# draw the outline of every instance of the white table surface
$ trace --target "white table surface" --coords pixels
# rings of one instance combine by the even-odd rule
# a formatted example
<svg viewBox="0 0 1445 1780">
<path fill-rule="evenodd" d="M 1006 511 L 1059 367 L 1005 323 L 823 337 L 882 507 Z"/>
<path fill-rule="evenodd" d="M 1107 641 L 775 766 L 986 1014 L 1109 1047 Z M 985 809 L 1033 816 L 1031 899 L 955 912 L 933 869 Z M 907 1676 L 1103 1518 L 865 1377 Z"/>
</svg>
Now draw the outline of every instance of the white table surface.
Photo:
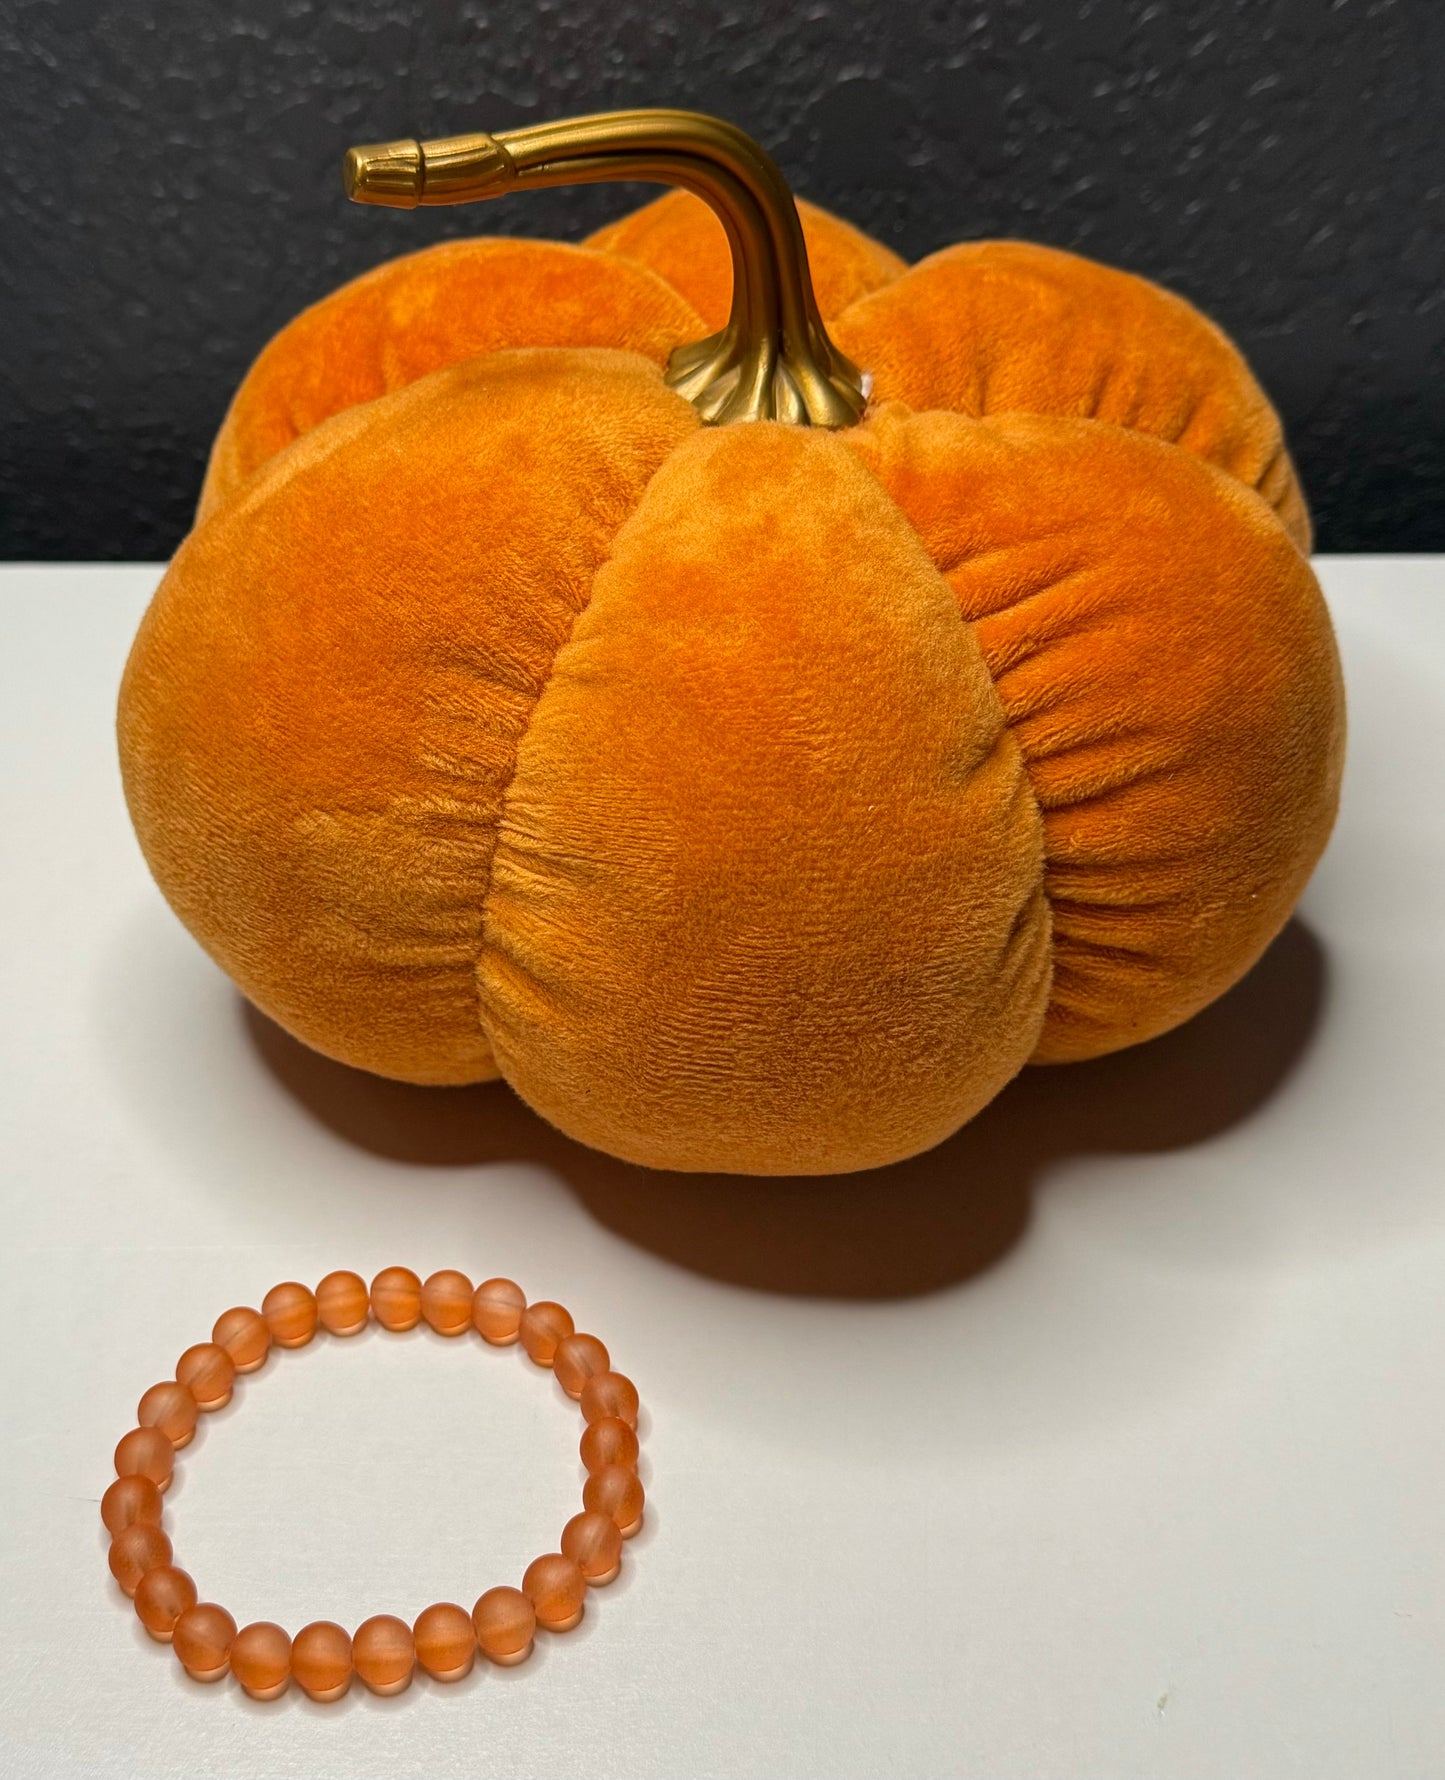
<svg viewBox="0 0 1445 1780">
<path fill-rule="evenodd" d="M 1 570 L 4 1359 L 0 1364 L 0 1774 L 43 1776 L 440 1777 L 982 1776 L 992 1780 L 1275 1780 L 1445 1775 L 1445 808 L 1445 561 L 1353 558 L 1321 561 L 1345 653 L 1353 732 L 1343 819 L 1296 922 L 1244 986 L 1180 1034 L 1098 1065 L 1029 1073 L 962 1136 L 912 1166 L 807 1186 L 649 1176 L 561 1141 L 500 1088 L 427 1092 L 374 1082 L 312 1057 L 253 1017 L 171 916 L 147 877 L 121 803 L 111 728 L 117 676 L 156 570 L 143 566 Z M 649 1522 L 583 1625 L 518 1669 L 321 1708 L 294 1692 L 270 1707 L 186 1681 L 110 1581 L 96 1505 L 137 1398 L 230 1303 L 255 1302 L 275 1280 L 396 1263 L 507 1275 L 572 1307 L 644 1393 Z M 576 1410 L 520 1354 L 421 1335 L 327 1340 L 273 1362 L 202 1428 L 166 1501 L 179 1561 L 239 1618 L 341 1619 L 472 1598 L 554 1544 L 579 1492 Z"/>
</svg>

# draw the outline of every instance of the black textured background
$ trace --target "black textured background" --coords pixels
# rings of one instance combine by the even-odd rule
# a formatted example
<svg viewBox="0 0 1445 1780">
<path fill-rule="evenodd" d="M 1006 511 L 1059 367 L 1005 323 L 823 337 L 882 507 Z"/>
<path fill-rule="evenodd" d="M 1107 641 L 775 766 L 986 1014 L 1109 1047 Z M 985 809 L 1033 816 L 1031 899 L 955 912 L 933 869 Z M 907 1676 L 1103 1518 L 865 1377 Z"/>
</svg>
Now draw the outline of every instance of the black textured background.
<svg viewBox="0 0 1445 1780">
<path fill-rule="evenodd" d="M 1161 279 L 1194 299 L 1237 335 L 1284 414 L 1326 550 L 1445 549 L 1445 0 L 746 0 L 726 6 L 681 0 L 128 0 L 0 0 L 0 556 L 118 558 L 167 556 L 185 530 L 209 440 L 243 368 L 273 330 L 340 280 L 388 256 L 452 233 L 499 231 L 575 236 L 654 193 L 617 186 L 541 194 L 479 209 L 393 214 L 349 206 L 340 195 L 339 156 L 350 141 L 511 125 L 619 105 L 679 104 L 729 115 L 772 148 L 798 191 L 846 214 L 912 259 L 961 236 L 1014 233 L 1083 251 Z"/>
</svg>

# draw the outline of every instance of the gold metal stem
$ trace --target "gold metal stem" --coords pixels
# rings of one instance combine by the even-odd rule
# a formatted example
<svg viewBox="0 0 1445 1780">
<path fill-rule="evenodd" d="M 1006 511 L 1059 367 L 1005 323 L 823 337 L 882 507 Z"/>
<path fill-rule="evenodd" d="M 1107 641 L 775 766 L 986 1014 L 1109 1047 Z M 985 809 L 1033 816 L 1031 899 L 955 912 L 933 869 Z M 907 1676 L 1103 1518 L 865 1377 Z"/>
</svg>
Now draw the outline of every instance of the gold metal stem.
<svg viewBox="0 0 1445 1780">
<path fill-rule="evenodd" d="M 800 221 L 789 189 L 774 160 L 737 127 L 702 114 L 667 109 L 607 113 L 506 132 L 360 146 L 347 151 L 344 173 L 347 195 L 357 202 L 403 207 L 469 202 L 547 186 L 620 180 L 680 185 L 710 204 L 726 232 L 734 266 L 730 319 L 720 333 L 674 350 L 665 373 L 667 382 L 692 401 L 707 423 L 768 419 L 835 428 L 853 424 L 866 406 L 860 371 L 831 342 L 817 309 Z"/>
</svg>

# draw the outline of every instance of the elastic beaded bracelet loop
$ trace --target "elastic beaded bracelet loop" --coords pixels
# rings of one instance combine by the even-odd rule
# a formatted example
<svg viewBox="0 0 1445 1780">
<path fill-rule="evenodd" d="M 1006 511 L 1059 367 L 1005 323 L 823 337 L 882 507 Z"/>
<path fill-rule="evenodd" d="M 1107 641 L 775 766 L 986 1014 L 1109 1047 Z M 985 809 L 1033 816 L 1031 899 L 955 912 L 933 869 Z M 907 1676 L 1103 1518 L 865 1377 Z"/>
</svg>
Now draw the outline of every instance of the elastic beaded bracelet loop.
<svg viewBox="0 0 1445 1780">
<path fill-rule="evenodd" d="M 514 1281 L 497 1278 L 476 1286 L 453 1269 L 434 1273 L 424 1282 L 407 1268 L 389 1267 L 367 1283 L 352 1272 L 331 1272 L 313 1290 L 288 1281 L 267 1292 L 260 1310 L 236 1307 L 217 1319 L 211 1340 L 186 1349 L 173 1379 L 154 1385 L 139 1400 L 136 1424 L 115 1447 L 116 1479 L 101 1498 L 101 1517 L 111 1536 L 109 1568 L 151 1637 L 170 1644 L 188 1676 L 205 1683 L 232 1675 L 249 1696 L 276 1699 L 293 1680 L 316 1702 L 340 1699 L 355 1676 L 378 1695 L 394 1695 L 409 1686 L 418 1665 L 439 1682 L 460 1680 L 479 1654 L 504 1667 L 525 1661 L 538 1631 L 564 1633 L 581 1622 L 588 1587 L 604 1586 L 619 1574 L 623 1545 L 642 1525 L 645 1492 L 637 1475 L 639 1399 L 631 1380 L 612 1370 L 608 1350 L 596 1336 L 576 1332 L 570 1313 L 551 1300 L 530 1304 Z M 552 1369 L 565 1394 L 578 1401 L 585 1424 L 579 1450 L 586 1473 L 582 1511 L 566 1523 L 557 1550 L 534 1559 L 517 1586 L 489 1587 L 469 1611 L 448 1601 L 427 1607 L 412 1625 L 389 1614 L 370 1617 L 352 1633 L 332 1621 L 314 1621 L 292 1636 L 268 1620 L 240 1627 L 221 1605 L 200 1601 L 192 1578 L 176 1564 L 163 1522 L 163 1495 L 173 1476 L 176 1453 L 192 1439 L 198 1417 L 231 1401 L 238 1376 L 259 1370 L 273 1347 L 303 1347 L 321 1328 L 340 1338 L 358 1334 L 372 1317 L 385 1329 L 405 1332 L 423 1321 L 446 1337 L 474 1332 L 493 1347 L 520 1343 L 535 1365 Z"/>
</svg>

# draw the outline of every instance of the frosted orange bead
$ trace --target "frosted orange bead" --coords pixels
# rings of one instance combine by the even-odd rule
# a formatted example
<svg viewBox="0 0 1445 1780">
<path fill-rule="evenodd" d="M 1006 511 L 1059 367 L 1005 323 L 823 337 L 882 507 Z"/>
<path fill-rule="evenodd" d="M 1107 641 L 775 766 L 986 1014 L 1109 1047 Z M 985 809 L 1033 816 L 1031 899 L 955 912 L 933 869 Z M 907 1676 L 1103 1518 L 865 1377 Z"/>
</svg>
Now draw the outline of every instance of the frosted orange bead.
<svg viewBox="0 0 1445 1780">
<path fill-rule="evenodd" d="M 214 1326 L 211 1339 L 230 1355 L 238 1373 L 251 1373 L 263 1365 L 271 1347 L 271 1335 L 264 1319 L 259 1312 L 249 1307 L 235 1307 L 223 1313 Z"/>
<path fill-rule="evenodd" d="M 114 1455 L 114 1465 L 118 1477 L 140 1475 L 148 1478 L 163 1492 L 171 1480 L 174 1463 L 174 1449 L 165 1434 L 155 1427 L 139 1427 L 129 1431 L 118 1443 Z"/>
<path fill-rule="evenodd" d="M 189 1676 L 196 1681 L 209 1682 L 222 1678 L 228 1672 L 230 1647 L 237 1631 L 235 1621 L 225 1609 L 213 1603 L 201 1603 L 187 1608 L 175 1622 L 172 1641 L 176 1656 Z"/>
<path fill-rule="evenodd" d="M 616 1417 L 635 1429 L 640 1406 L 638 1394 L 630 1379 L 620 1373 L 606 1372 L 588 1379 L 582 1389 L 580 1404 L 585 1420 L 590 1423 L 609 1417 Z"/>
<path fill-rule="evenodd" d="M 379 1323 L 390 1331 L 403 1332 L 416 1326 L 421 1316 L 421 1282 L 415 1273 L 405 1267 L 389 1267 L 377 1274 L 371 1283 L 370 1296 L 372 1310 Z"/>
<path fill-rule="evenodd" d="M 385 1696 L 400 1693 L 410 1684 L 415 1664 L 415 1649 L 411 1627 L 395 1616 L 379 1615 L 366 1620 L 353 1635 L 352 1658 L 355 1672 L 372 1692 Z"/>
<path fill-rule="evenodd" d="M 273 1342 L 280 1347 L 292 1349 L 305 1345 L 313 1338 L 317 1324 L 317 1304 L 315 1295 L 301 1283 L 292 1281 L 279 1284 L 271 1289 L 263 1299 L 262 1312 Z"/>
<path fill-rule="evenodd" d="M 427 1608 L 418 1617 L 412 1630 L 417 1660 L 428 1673 L 441 1682 L 459 1680 L 471 1670 L 476 1652 L 476 1637 L 470 1616 L 459 1606 L 452 1603 L 438 1603 Z"/>
<path fill-rule="evenodd" d="M 151 1636 L 162 1642 L 171 1642 L 175 1625 L 181 1614 L 197 1604 L 197 1591 L 193 1580 L 185 1571 L 168 1564 L 150 1569 L 142 1576 L 135 1592 L 134 1601 L 137 1615 Z"/>
<path fill-rule="evenodd" d="M 583 1464 L 589 1472 L 595 1473 L 611 1465 L 635 1466 L 640 1450 L 636 1432 L 618 1417 L 604 1417 L 586 1427 L 580 1441 L 579 1450 Z"/>
<path fill-rule="evenodd" d="M 460 1335 L 470 1327 L 473 1297 L 473 1283 L 463 1274 L 454 1270 L 442 1270 L 429 1275 L 421 1290 L 421 1310 L 429 1326 L 439 1334 L 450 1336 Z"/>
<path fill-rule="evenodd" d="M 290 1665 L 292 1677 L 312 1699 L 326 1703 L 339 1698 L 349 1689 L 352 1672 L 352 1638 L 346 1630 L 334 1622 L 320 1621 L 308 1624 L 297 1633 L 292 1643 Z"/>
<path fill-rule="evenodd" d="M 472 1308 L 473 1325 L 486 1341 L 495 1345 L 510 1345 L 518 1340 L 521 1315 L 526 1306 L 525 1295 L 513 1281 L 503 1278 L 492 1278 L 479 1285 L 473 1295 Z"/>
<path fill-rule="evenodd" d="M 535 1607 L 524 1592 L 508 1586 L 499 1586 L 486 1591 L 473 1606 L 472 1620 L 476 1641 L 481 1651 L 493 1661 L 505 1667 L 524 1661 L 532 1648 L 536 1623 Z"/>
<path fill-rule="evenodd" d="M 108 1560 L 111 1571 L 124 1592 L 133 1597 L 143 1576 L 152 1569 L 170 1564 L 172 1554 L 171 1541 L 160 1526 L 150 1522 L 138 1521 L 118 1531 L 112 1540 Z"/>
<path fill-rule="evenodd" d="M 550 1301 L 541 1301 L 528 1306 L 521 1316 L 519 1327 L 520 1338 L 525 1350 L 534 1362 L 542 1366 L 551 1366 L 558 1342 L 575 1331 L 572 1316 L 560 1305 Z"/>
<path fill-rule="evenodd" d="M 176 1379 L 189 1389 L 199 1409 L 209 1412 L 225 1406 L 231 1399 L 235 1376 L 235 1365 L 228 1352 L 216 1343 L 200 1343 L 187 1348 L 176 1365 Z"/>
<path fill-rule="evenodd" d="M 610 1364 L 608 1352 L 604 1344 L 596 1337 L 583 1333 L 575 1333 L 564 1337 L 557 1343 L 552 1362 L 556 1377 L 568 1396 L 578 1400 L 588 1379 L 608 1373 Z"/>
<path fill-rule="evenodd" d="M 198 1415 L 197 1403 L 190 1390 L 178 1381 L 168 1380 L 150 1387 L 141 1398 L 137 1410 L 137 1423 L 143 1427 L 155 1427 L 165 1435 L 175 1449 L 181 1448 L 192 1439 Z"/>
<path fill-rule="evenodd" d="M 291 1640 L 282 1628 L 272 1622 L 254 1622 L 239 1630 L 232 1642 L 230 1656 L 231 1672 L 246 1692 L 257 1699 L 268 1700 L 280 1696 L 290 1681 Z"/>
<path fill-rule="evenodd" d="M 163 1510 L 161 1492 L 153 1480 L 137 1472 L 118 1477 L 106 1490 L 101 1500 L 101 1517 L 106 1529 L 114 1535 L 129 1526 L 138 1523 L 160 1524 Z"/>
<path fill-rule="evenodd" d="M 559 1552 L 546 1554 L 534 1560 L 524 1574 L 522 1588 L 534 1606 L 538 1625 L 551 1632 L 566 1632 L 580 1622 L 585 1608 L 586 1581 L 578 1565 L 570 1558 Z"/>
<path fill-rule="evenodd" d="M 631 1537 L 640 1528 L 645 1500 L 644 1489 L 632 1467 L 614 1464 L 588 1476 L 583 1488 L 583 1505 L 586 1510 L 608 1515 L 618 1527 L 623 1538 Z"/>
<path fill-rule="evenodd" d="M 318 1284 L 315 1294 L 318 1319 L 329 1332 L 338 1336 L 348 1336 L 358 1333 L 367 1323 L 370 1307 L 368 1287 L 360 1276 L 351 1271 L 335 1271 L 326 1275 Z"/>
<path fill-rule="evenodd" d="M 608 1513 L 585 1511 L 569 1520 L 564 1528 L 560 1542 L 563 1554 L 575 1561 L 589 1585 L 600 1586 L 614 1580 L 620 1569 L 622 1542 L 620 1530 Z"/>
</svg>

